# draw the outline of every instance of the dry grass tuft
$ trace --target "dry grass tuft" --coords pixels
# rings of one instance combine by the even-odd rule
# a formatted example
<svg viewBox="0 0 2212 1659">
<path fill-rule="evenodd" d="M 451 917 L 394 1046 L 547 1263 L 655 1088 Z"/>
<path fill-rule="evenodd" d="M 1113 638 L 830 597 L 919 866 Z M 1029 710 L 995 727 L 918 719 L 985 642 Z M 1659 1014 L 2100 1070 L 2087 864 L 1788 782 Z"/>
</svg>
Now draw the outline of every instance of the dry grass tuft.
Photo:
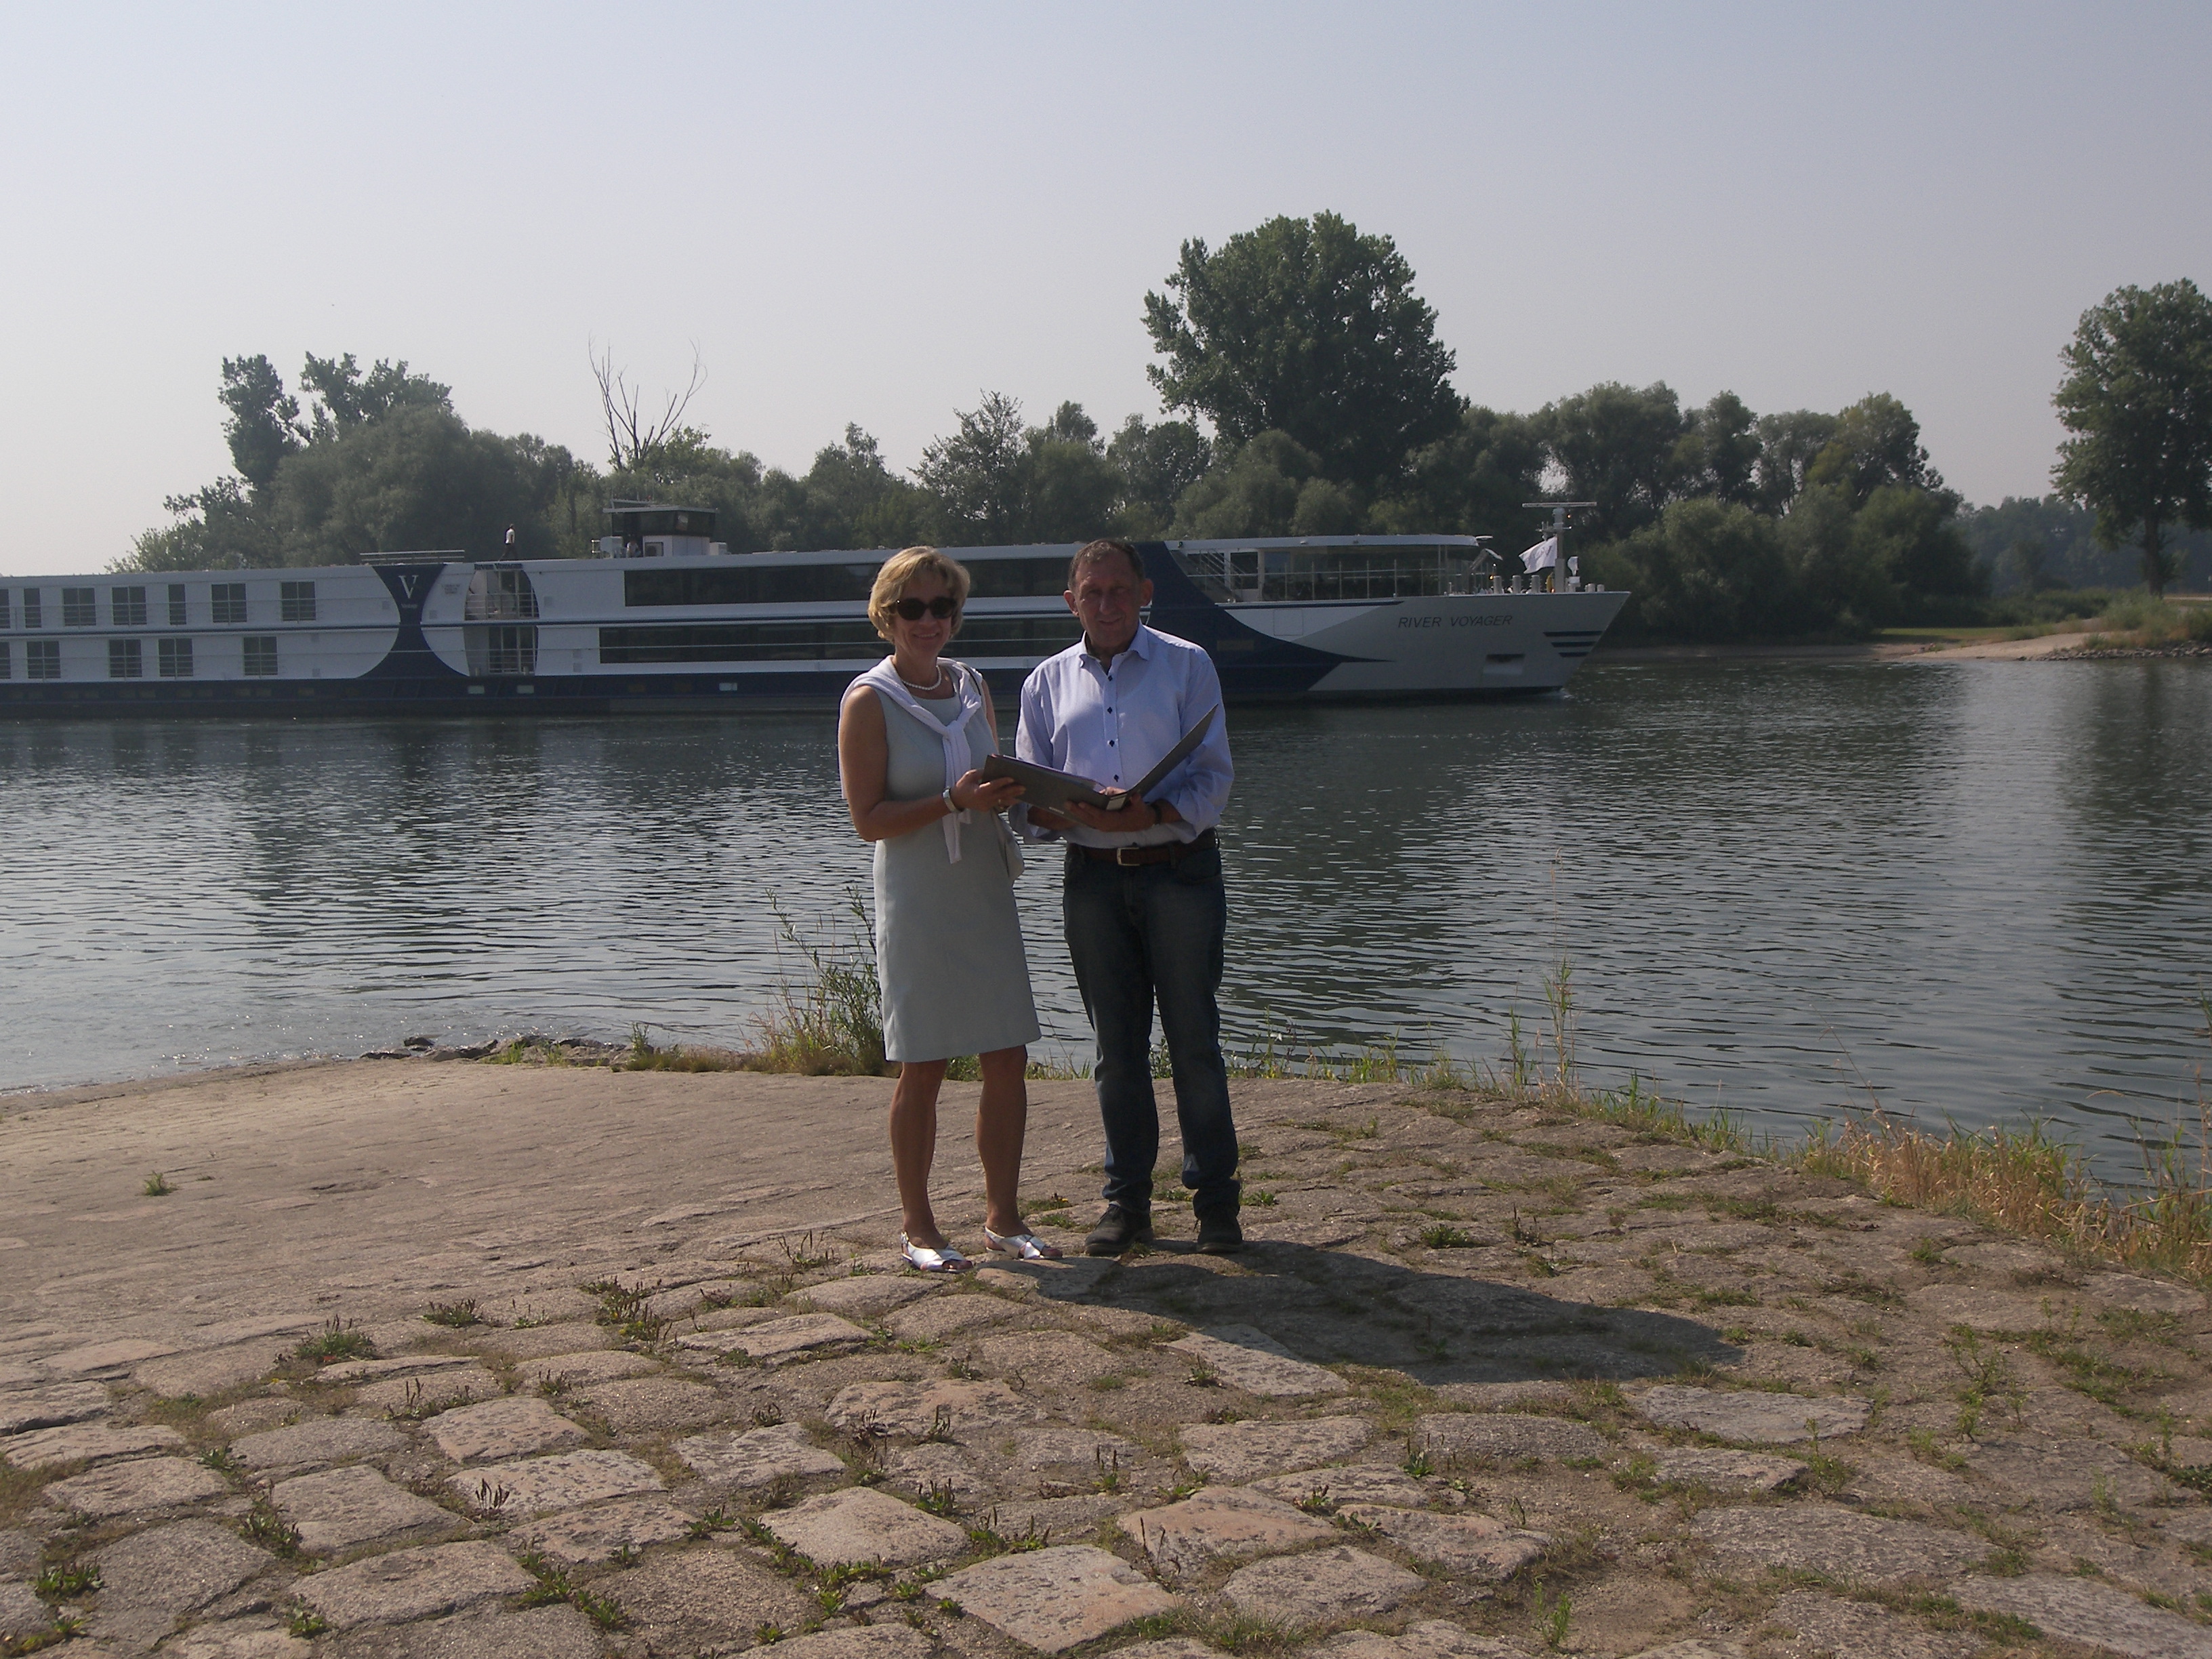
<svg viewBox="0 0 2212 1659">
<path fill-rule="evenodd" d="M 1802 1171 L 1861 1182 L 1884 1201 L 1966 1215 L 1994 1226 L 2063 1243 L 2086 1255 L 2137 1269 L 2169 1273 L 2199 1282 L 2212 1281 L 2212 1110 L 2199 1103 L 2200 1122 L 2193 1147 L 2179 1129 L 2163 1142 L 2145 1146 L 2147 1186 L 2139 1194 L 2108 1188 L 2090 1174 L 2079 1149 L 2051 1139 L 2041 1124 L 1966 1133 L 1953 1128 L 1940 1135 L 1895 1122 L 1877 1113 L 1819 1134 L 1791 1159 Z"/>
</svg>

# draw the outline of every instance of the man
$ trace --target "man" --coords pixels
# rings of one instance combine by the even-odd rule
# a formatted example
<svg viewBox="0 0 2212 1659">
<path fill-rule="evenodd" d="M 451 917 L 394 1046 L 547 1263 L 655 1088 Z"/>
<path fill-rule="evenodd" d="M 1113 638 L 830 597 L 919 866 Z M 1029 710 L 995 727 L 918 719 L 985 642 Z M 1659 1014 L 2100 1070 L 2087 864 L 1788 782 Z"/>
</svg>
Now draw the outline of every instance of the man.
<svg viewBox="0 0 2212 1659">
<path fill-rule="evenodd" d="M 1217 992 L 1222 972 L 1227 902 L 1214 830 L 1234 777 L 1223 715 L 1214 715 L 1202 744 L 1146 799 L 1132 798 L 1116 811 L 1071 804 L 1064 814 L 1032 807 L 1018 813 L 1030 827 L 1065 836 L 1063 921 L 1079 989 L 1097 1041 L 1096 1083 L 1107 1146 L 1104 1212 L 1085 1244 L 1091 1255 L 1115 1255 L 1152 1238 L 1151 1194 L 1160 1131 L 1150 1064 L 1152 1010 L 1157 1003 L 1170 1059 L 1184 1154 L 1182 1180 L 1193 1194 L 1200 1250 L 1223 1255 L 1242 1249 L 1236 1139 L 1220 1045 Z M 1202 647 L 1141 625 L 1139 613 L 1153 597 L 1139 555 L 1124 541 L 1090 542 L 1072 560 L 1064 600 L 1083 623 L 1083 641 L 1036 667 L 1022 689 L 1018 757 L 1092 780 L 1103 793 L 1127 793 L 1221 698 L 1217 672 Z"/>
</svg>

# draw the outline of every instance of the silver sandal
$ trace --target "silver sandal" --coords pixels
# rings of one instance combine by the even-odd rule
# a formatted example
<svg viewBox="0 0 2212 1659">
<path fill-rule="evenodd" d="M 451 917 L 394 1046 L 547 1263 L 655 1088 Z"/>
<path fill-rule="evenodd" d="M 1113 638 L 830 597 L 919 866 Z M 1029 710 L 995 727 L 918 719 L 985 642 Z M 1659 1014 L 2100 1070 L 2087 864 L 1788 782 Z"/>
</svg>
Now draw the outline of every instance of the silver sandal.
<svg viewBox="0 0 2212 1659">
<path fill-rule="evenodd" d="M 916 1245 L 902 1232 L 901 1238 L 902 1255 L 910 1267 L 925 1273 L 944 1273 L 962 1271 L 972 1266 L 970 1260 L 949 1243 L 939 1249 Z"/>
<path fill-rule="evenodd" d="M 995 1233 L 986 1225 L 982 1231 L 987 1247 L 993 1251 L 1006 1254 L 1024 1261 L 1052 1260 L 1060 1259 L 1062 1253 L 1059 1248 L 1038 1238 L 1032 1233 L 1025 1232 L 1001 1235 Z"/>
</svg>

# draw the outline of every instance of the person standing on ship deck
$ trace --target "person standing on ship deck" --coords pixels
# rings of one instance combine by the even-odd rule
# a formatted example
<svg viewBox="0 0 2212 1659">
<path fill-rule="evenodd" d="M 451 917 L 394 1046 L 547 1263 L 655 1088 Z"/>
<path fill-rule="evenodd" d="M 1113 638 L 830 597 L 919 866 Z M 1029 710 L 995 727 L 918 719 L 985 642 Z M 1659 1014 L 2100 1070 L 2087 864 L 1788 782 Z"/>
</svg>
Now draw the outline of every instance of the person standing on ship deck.
<svg viewBox="0 0 2212 1659">
<path fill-rule="evenodd" d="M 1160 786 L 1156 800 L 1133 799 L 1117 811 L 1070 804 L 1065 814 L 1021 805 L 1011 815 L 1028 835 L 1064 835 L 1063 920 L 1070 955 L 1097 1046 L 1095 1079 L 1107 1147 L 1104 1212 L 1085 1243 L 1091 1255 L 1116 1255 L 1152 1237 L 1151 1200 L 1160 1126 L 1149 1060 L 1155 1004 L 1170 1057 L 1183 1152 L 1182 1182 L 1192 1191 L 1200 1250 L 1223 1255 L 1242 1249 L 1237 1139 L 1220 1045 L 1218 991 L 1223 969 L 1227 900 L 1215 830 L 1234 777 L 1224 716 L 1216 715 L 1200 746 Z M 1088 778 L 1109 794 L 1143 777 L 1198 720 L 1222 702 L 1218 672 L 1201 647 L 1142 625 L 1139 614 L 1153 596 L 1139 553 L 1125 541 L 1093 540 L 1072 560 L 1064 600 L 1083 623 L 1084 639 L 1033 670 L 1023 687 L 1018 750 L 1020 759 Z"/>
</svg>

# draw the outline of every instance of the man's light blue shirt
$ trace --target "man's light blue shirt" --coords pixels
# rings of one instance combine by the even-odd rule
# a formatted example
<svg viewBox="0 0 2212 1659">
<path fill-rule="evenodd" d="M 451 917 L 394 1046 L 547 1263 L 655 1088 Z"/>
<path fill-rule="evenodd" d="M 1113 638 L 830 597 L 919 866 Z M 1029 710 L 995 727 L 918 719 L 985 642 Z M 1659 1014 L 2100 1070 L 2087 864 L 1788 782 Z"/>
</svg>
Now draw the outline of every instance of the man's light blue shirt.
<svg viewBox="0 0 2212 1659">
<path fill-rule="evenodd" d="M 1016 754 L 1023 760 L 1090 779 L 1106 790 L 1133 787 L 1176 744 L 1200 715 L 1222 702 L 1218 674 L 1207 653 L 1193 643 L 1139 625 L 1129 647 L 1108 664 L 1098 661 L 1082 641 L 1039 665 L 1028 676 L 1022 690 Z M 1224 712 L 1213 719 L 1199 746 L 1157 789 L 1152 799 L 1171 802 L 1182 819 L 1127 835 L 1107 835 L 1079 824 L 1064 834 L 1077 844 L 1107 848 L 1192 840 L 1219 821 L 1234 777 Z M 1028 824 L 1025 811 L 1013 814 L 1025 836 L 1045 839 L 1052 833 Z"/>
</svg>

